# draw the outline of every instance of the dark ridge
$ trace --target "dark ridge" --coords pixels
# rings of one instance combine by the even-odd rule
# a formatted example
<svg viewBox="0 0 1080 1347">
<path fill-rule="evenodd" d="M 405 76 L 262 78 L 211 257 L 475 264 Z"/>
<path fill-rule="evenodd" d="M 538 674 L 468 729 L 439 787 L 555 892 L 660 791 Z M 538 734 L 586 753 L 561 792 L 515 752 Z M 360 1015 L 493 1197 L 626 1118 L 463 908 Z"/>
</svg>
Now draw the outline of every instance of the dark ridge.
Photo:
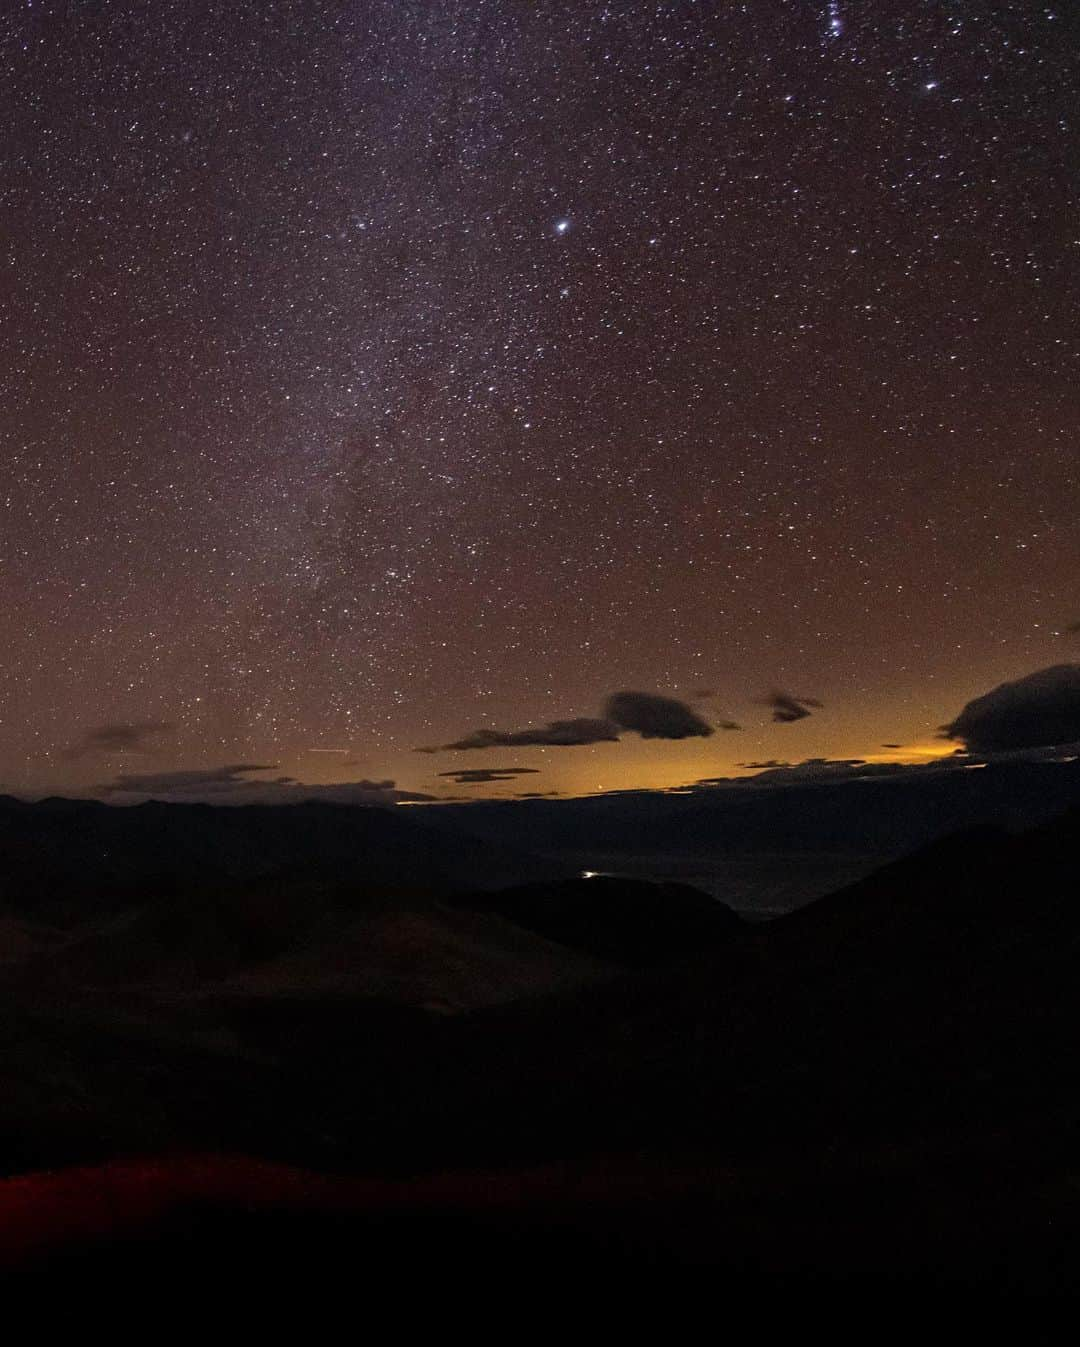
<svg viewBox="0 0 1080 1347">
<path fill-rule="evenodd" d="M 474 833 L 549 854 L 627 853 L 728 854 L 763 852 L 861 852 L 887 858 L 900 856 L 947 834 L 982 825 L 1029 829 L 1080 805 L 1080 762 L 996 762 L 973 770 L 948 766 L 845 781 L 759 785 L 752 777 L 721 788 L 689 790 L 685 793 L 633 792 L 567 800 L 493 801 L 440 807 L 439 816 L 461 822 Z"/>
<path fill-rule="evenodd" d="M 113 807 L 98 802 L 55 799 L 33 804 L 0 799 L 0 905 L 7 911 L 66 923 L 153 897 L 199 893 L 218 887 L 295 877 L 299 883 L 357 887 L 366 892 L 391 891 L 445 895 L 464 888 L 513 883 L 537 876 L 566 874 L 566 868 L 492 840 L 481 840 L 432 812 L 307 802 L 301 805 L 215 808 L 208 805 L 148 803 L 131 807 Z"/>
</svg>

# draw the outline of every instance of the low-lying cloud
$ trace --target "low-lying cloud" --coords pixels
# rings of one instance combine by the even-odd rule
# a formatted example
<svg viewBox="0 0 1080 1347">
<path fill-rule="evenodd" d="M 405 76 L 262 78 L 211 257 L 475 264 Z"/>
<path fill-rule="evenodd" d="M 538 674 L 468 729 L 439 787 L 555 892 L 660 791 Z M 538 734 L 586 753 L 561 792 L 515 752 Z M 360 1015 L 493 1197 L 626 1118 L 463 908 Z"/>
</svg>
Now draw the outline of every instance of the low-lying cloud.
<svg viewBox="0 0 1080 1347">
<path fill-rule="evenodd" d="M 550 722 L 546 725 L 515 731 L 482 728 L 472 732 L 457 741 L 439 746 L 419 748 L 417 752 L 428 753 L 489 749 L 498 747 L 552 746 L 557 747 L 576 746 L 618 741 L 618 728 L 608 720 L 596 718 L 575 718 Z"/>
<path fill-rule="evenodd" d="M 809 758 L 797 763 L 773 762 L 759 764 L 758 774 L 742 781 L 760 785 L 776 785 L 835 781 L 896 774 L 898 770 L 904 770 L 903 765 L 886 763 L 870 763 L 858 758 L 841 759 Z M 755 764 L 744 764 L 749 767 Z"/>
<path fill-rule="evenodd" d="M 262 773 L 276 770 L 278 764 L 252 764 L 243 763 L 224 765 L 218 768 L 202 770 L 181 770 L 152 773 L 121 773 L 107 787 L 110 791 L 145 793 L 161 792 L 166 793 L 195 789 L 210 793 L 252 783 L 247 779 L 250 773 Z M 275 778 L 274 784 L 286 784 L 292 782 L 290 777 Z"/>
<path fill-rule="evenodd" d="M 758 789 L 774 789 L 789 786 L 823 785 L 877 778 L 908 777 L 934 775 L 950 770 L 957 770 L 973 765 L 965 754 L 922 763 L 869 762 L 859 758 L 843 759 L 812 758 L 797 762 L 774 760 L 741 763 L 736 765 L 755 772 L 752 776 L 707 778 L 695 782 L 690 791 L 736 790 L 740 795 Z"/>
<path fill-rule="evenodd" d="M 963 743 L 969 753 L 985 754 L 1080 743 L 1080 664 L 1060 664 L 1039 670 L 1023 678 L 1001 684 L 985 694 L 968 702 L 953 721 L 942 727 L 942 736 Z"/>
<path fill-rule="evenodd" d="M 253 775 L 276 771 L 276 765 L 241 763 L 203 770 L 184 770 L 155 773 L 121 773 L 102 788 L 105 797 L 114 802 L 132 802 L 152 799 L 164 802 L 191 803 L 280 805 L 318 801 L 343 804 L 380 805 L 434 801 L 437 797 L 426 793 L 398 790 L 393 780 L 374 781 L 365 779 L 345 783 L 307 784 L 287 775 L 266 779 L 253 779 Z"/>
<path fill-rule="evenodd" d="M 458 769 L 437 773 L 440 778 L 449 778 L 459 785 L 474 785 L 505 781 L 527 774 L 538 774 L 540 769 L 524 767 L 486 767 L 482 768 Z"/>
</svg>

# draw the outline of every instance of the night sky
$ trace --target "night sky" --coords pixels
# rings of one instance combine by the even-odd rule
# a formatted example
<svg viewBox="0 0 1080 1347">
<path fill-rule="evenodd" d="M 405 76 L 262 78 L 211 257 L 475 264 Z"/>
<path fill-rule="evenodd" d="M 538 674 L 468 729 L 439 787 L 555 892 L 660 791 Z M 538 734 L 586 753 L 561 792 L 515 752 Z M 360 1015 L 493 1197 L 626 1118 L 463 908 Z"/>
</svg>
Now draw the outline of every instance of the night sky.
<svg viewBox="0 0 1080 1347">
<path fill-rule="evenodd" d="M 546 0 L 266 0 L 9 3 L 0 12 L 0 382 L 0 787 L 89 793 L 118 776 L 252 763 L 305 782 L 394 781 L 409 792 L 462 795 L 669 785 L 722 774 L 753 760 L 951 752 L 934 734 L 969 699 L 999 681 L 1080 656 L 1080 356 L 1080 35 L 1072 4 L 962 2 L 550 3 Z M 713 735 L 443 749 L 484 728 L 516 733 L 554 721 L 602 717 L 608 694 L 627 689 L 678 698 L 719 729 Z M 780 691 L 811 713 L 774 721 Z M 492 784 L 482 768 L 536 769 Z M 480 774 L 460 785 L 438 774 L 459 768 Z"/>
</svg>

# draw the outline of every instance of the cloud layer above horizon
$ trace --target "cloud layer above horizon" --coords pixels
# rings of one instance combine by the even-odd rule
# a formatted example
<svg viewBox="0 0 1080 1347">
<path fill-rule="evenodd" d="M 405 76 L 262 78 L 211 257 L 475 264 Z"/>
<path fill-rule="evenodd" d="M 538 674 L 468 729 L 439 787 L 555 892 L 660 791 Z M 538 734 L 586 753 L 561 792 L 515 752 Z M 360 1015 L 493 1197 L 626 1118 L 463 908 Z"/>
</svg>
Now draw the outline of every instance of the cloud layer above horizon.
<svg viewBox="0 0 1080 1347">
<path fill-rule="evenodd" d="M 713 727 L 684 702 L 658 694 L 625 690 L 611 694 L 606 700 L 602 717 L 581 717 L 552 721 L 545 725 L 510 731 L 493 728 L 482 728 L 472 731 L 455 741 L 441 745 L 417 748 L 417 752 L 432 754 L 440 752 L 528 746 L 571 747 L 618 741 L 623 732 L 634 732 L 644 739 L 680 740 L 692 737 L 707 737 L 713 734 Z M 723 729 L 737 729 L 733 722 L 724 722 Z"/>
<path fill-rule="evenodd" d="M 968 702 L 953 721 L 941 728 L 944 737 L 962 742 L 969 753 L 985 754 L 1070 744 L 1080 741 L 1080 664 L 1059 664 L 1042 669 L 1017 680 L 1002 683 L 987 693 Z"/>
<path fill-rule="evenodd" d="M 696 790 L 741 785 L 853 779 L 948 766 L 969 767 L 1010 755 L 1059 758 L 1080 744 L 1080 665 L 1063 662 L 1000 684 L 967 702 L 953 720 L 941 727 L 940 737 L 958 744 L 955 754 L 935 763 L 876 762 L 873 757 L 783 759 L 758 758 L 733 764 L 754 777 L 705 776 L 690 785 L 663 789 Z M 382 805 L 444 801 L 456 798 L 426 790 L 401 790 L 391 778 L 308 784 L 291 775 L 269 775 L 280 770 L 275 762 L 249 761 L 186 770 L 122 771 L 95 788 L 102 798 L 121 804 L 150 799 L 196 802 L 277 804 L 319 800 Z M 645 740 L 675 741 L 712 738 L 717 729 L 738 728 L 732 721 L 709 722 L 684 701 L 655 693 L 624 690 L 608 695 L 599 716 L 566 718 L 517 730 L 479 728 L 450 743 L 415 750 L 428 754 L 527 746 L 568 747 L 620 742 L 629 733 Z M 170 722 L 145 719 L 99 725 L 86 730 L 64 754 L 73 758 L 152 758 L 162 753 L 162 742 L 175 728 Z M 540 773 L 541 767 L 489 763 L 476 767 L 450 769 L 436 773 L 436 781 L 471 786 L 493 785 Z M 757 701 L 771 709 L 775 723 L 788 724 L 806 719 L 821 701 L 776 690 Z M 903 746 L 892 740 L 887 747 L 898 750 Z"/>
<path fill-rule="evenodd" d="M 323 784 L 305 784 L 289 776 L 253 780 L 253 775 L 277 770 L 276 765 L 240 763 L 204 770 L 189 770 L 153 773 L 122 773 L 101 787 L 104 797 L 113 802 L 132 802 L 150 800 L 181 803 L 246 804 L 275 805 L 318 801 L 328 803 L 387 806 L 402 803 L 430 802 L 439 798 L 430 794 L 397 789 L 394 780 L 359 780 L 351 782 Z"/>
</svg>

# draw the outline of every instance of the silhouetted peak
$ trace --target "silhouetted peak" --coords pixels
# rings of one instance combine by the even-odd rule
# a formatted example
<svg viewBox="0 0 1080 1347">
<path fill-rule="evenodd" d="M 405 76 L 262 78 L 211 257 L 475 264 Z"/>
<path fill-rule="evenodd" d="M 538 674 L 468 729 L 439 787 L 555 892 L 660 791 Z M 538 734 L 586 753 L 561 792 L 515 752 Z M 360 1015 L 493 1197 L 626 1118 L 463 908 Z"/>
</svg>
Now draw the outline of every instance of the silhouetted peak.
<svg viewBox="0 0 1080 1347">
<path fill-rule="evenodd" d="M 463 895 L 454 900 L 455 904 L 493 913 L 557 942 L 615 962 L 644 966 L 697 951 L 705 947 L 726 945 L 744 924 L 728 906 L 691 886 L 675 883 L 652 883 L 600 874 L 552 883 L 532 884 L 480 894 Z"/>
</svg>

